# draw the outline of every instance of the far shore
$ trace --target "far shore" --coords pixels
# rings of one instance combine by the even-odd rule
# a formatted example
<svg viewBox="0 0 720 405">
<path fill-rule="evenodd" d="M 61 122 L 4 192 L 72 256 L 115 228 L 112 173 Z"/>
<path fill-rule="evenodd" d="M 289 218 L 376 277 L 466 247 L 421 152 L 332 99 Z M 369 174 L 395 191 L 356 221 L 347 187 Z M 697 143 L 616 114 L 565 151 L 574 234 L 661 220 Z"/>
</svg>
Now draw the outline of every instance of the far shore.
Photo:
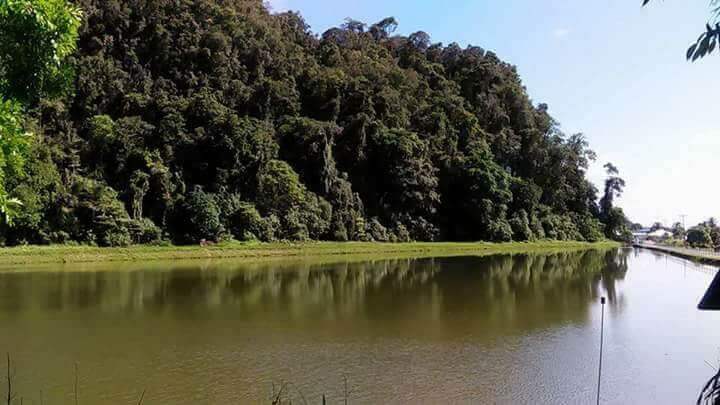
<svg viewBox="0 0 720 405">
<path fill-rule="evenodd" d="M 720 265 L 720 252 L 716 252 L 707 250 L 689 248 L 668 246 L 656 244 L 636 243 L 635 246 L 665 253 L 688 260 L 710 265 Z"/>
<path fill-rule="evenodd" d="M 90 246 L 70 246 L 62 245 L 40 246 L 27 246 L 0 248 L 0 267 L 18 267 L 24 265 L 75 263 L 118 262 L 129 262 L 163 260 L 208 259 L 250 259 L 307 257 L 322 256 L 353 256 L 366 255 L 371 258 L 376 255 L 394 255 L 435 256 L 439 257 L 471 255 L 486 255 L 490 254 L 592 249 L 607 249 L 621 246 L 618 242 L 607 241 L 594 243 L 565 241 L 538 241 L 534 242 L 513 242 L 505 243 L 471 242 L 467 243 L 451 242 L 384 243 L 368 242 L 314 242 L 292 243 L 229 242 L 206 246 L 153 246 L 143 245 L 120 248 L 106 248 Z"/>
</svg>

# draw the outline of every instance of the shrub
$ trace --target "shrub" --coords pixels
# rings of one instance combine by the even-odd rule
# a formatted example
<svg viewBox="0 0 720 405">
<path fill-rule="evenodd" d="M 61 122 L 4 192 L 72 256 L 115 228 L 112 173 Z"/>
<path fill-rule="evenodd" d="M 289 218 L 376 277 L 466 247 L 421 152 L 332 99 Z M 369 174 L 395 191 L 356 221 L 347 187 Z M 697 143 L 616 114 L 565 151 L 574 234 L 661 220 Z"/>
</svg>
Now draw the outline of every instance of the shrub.
<svg viewBox="0 0 720 405">
<path fill-rule="evenodd" d="M 365 218 L 359 215 L 355 217 L 354 226 L 354 232 L 352 240 L 357 241 L 367 241 L 369 240 L 368 236 L 366 232 L 366 225 Z"/>
<path fill-rule="evenodd" d="M 184 200 L 177 204 L 172 216 L 172 223 L 177 241 L 181 243 L 196 243 L 203 239 L 216 241 L 220 239 L 224 230 L 220 217 L 220 211 L 212 194 L 204 192 L 199 186 L 186 196 Z"/>
<path fill-rule="evenodd" d="M 307 190 L 305 186 L 301 183 L 298 174 L 285 162 L 272 159 L 262 170 L 259 175 L 259 184 L 258 199 L 264 212 L 281 218 L 282 230 L 278 235 L 281 239 L 298 240 L 317 239 L 328 232 L 332 215 L 332 207 L 326 200 Z"/>
<path fill-rule="evenodd" d="M 513 235 L 513 231 L 511 225 L 506 220 L 502 219 L 492 223 L 491 227 L 492 237 L 493 241 L 498 242 L 508 242 L 512 240 Z"/>
<path fill-rule="evenodd" d="M 126 246 L 132 243 L 132 239 L 128 227 L 130 219 L 124 205 L 119 199 L 116 191 L 103 183 L 95 180 L 82 177 L 74 177 L 69 193 L 63 196 L 63 206 L 61 211 L 71 211 L 74 215 L 61 223 L 75 240 L 102 246 Z"/>
<path fill-rule="evenodd" d="M 329 236 L 331 240 L 344 242 L 348 240 L 348 232 L 344 222 L 342 218 L 336 213 L 333 214 L 333 219 L 330 225 Z"/>
<path fill-rule="evenodd" d="M 131 220 L 129 224 L 129 230 L 133 243 L 142 244 L 154 244 L 160 242 L 162 239 L 162 230 L 157 226 L 149 218 L 144 218 L 137 220 Z"/>
<path fill-rule="evenodd" d="M 390 238 L 388 234 L 388 230 L 381 224 L 377 218 L 373 218 L 368 221 L 366 228 L 366 233 L 372 240 L 382 242 L 387 242 Z"/>
<path fill-rule="evenodd" d="M 304 202 L 307 192 L 298 175 L 286 162 L 277 160 L 271 160 L 261 171 L 258 176 L 259 180 L 258 200 L 260 205 L 265 211 L 279 215 L 287 214 L 291 209 L 299 207 Z"/>
<path fill-rule="evenodd" d="M 596 242 L 604 239 L 604 226 L 598 219 L 594 218 L 590 215 L 579 215 L 575 214 L 573 217 L 574 221 L 577 225 L 578 231 L 582 236 L 584 241 L 592 242 Z"/>
<path fill-rule="evenodd" d="M 124 227 L 120 227 L 109 231 L 102 235 L 98 242 L 101 246 L 114 247 L 123 247 L 131 245 L 133 241 L 128 229 Z"/>
<path fill-rule="evenodd" d="M 298 210 L 292 209 L 285 216 L 283 221 L 284 223 L 283 239 L 304 241 L 309 239 L 309 231 L 303 219 L 302 214 Z"/>
<path fill-rule="evenodd" d="M 433 223 L 422 217 L 415 217 L 403 216 L 404 220 L 402 221 L 406 226 L 412 240 L 425 241 L 432 241 L 436 240 L 439 234 L 438 228 Z"/>
<path fill-rule="evenodd" d="M 272 220 L 277 221 L 277 217 L 267 218 L 263 218 L 253 204 L 248 202 L 241 202 L 233 214 L 231 214 L 228 220 L 228 230 L 237 238 L 243 240 L 258 240 L 267 242 L 275 240 L 279 225 L 274 225 Z"/>
<path fill-rule="evenodd" d="M 689 230 L 687 233 L 687 242 L 692 246 L 698 248 L 712 247 L 712 240 L 711 235 L 707 227 L 702 226 L 698 226 Z"/>
<path fill-rule="evenodd" d="M 536 214 L 532 214 L 529 218 L 529 224 L 531 231 L 536 239 L 544 239 L 546 236 L 541 222 Z"/>
<path fill-rule="evenodd" d="M 521 209 L 510 219 L 509 223 L 511 227 L 512 231 L 512 239 L 518 241 L 527 241 L 533 239 L 533 233 L 530 227 L 530 223 L 526 210 Z"/>
<path fill-rule="evenodd" d="M 310 192 L 306 192 L 305 199 L 301 205 L 300 211 L 300 219 L 308 231 L 308 236 L 312 239 L 318 239 L 330 229 L 330 223 L 332 216 L 332 206 L 324 199 Z"/>
<path fill-rule="evenodd" d="M 410 234 L 405 226 L 401 222 L 396 222 L 395 226 L 393 227 L 391 239 L 394 242 L 410 242 L 411 240 Z"/>
</svg>

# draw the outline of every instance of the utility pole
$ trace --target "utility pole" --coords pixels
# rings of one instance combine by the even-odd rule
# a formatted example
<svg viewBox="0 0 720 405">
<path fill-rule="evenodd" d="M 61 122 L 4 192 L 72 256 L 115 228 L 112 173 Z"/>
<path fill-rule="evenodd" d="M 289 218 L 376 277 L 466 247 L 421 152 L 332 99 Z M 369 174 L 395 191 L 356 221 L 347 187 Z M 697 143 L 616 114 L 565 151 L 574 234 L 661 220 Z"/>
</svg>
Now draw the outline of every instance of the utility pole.
<svg viewBox="0 0 720 405">
<path fill-rule="evenodd" d="M 606 299 L 603 295 L 600 300 L 601 304 L 601 314 L 600 337 L 600 347 L 599 366 L 598 373 L 597 396 L 597 400 L 596 404 L 599 405 L 600 403 L 600 395 L 601 383 L 602 369 L 603 347 L 604 323 L 604 311 Z"/>
<path fill-rule="evenodd" d="M 680 214 L 679 217 L 681 218 L 682 222 L 683 229 L 686 230 L 686 227 L 685 220 L 687 216 L 686 214 Z"/>
</svg>

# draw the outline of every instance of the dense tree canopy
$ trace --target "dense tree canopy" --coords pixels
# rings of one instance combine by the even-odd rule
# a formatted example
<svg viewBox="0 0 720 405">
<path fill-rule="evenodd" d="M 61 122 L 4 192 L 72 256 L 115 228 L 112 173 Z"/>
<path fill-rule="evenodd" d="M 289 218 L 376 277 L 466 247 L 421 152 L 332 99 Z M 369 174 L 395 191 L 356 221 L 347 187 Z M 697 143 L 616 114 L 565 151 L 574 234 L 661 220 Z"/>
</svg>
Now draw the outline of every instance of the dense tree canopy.
<svg viewBox="0 0 720 405">
<path fill-rule="evenodd" d="M 68 88 L 72 78 L 71 67 L 66 58 L 75 50 L 81 18 L 80 10 L 65 0 L 0 0 L 0 213 L 4 222 L 11 223 L 22 201 L 16 198 L 9 198 L 6 189 L 6 183 L 21 176 L 30 141 L 30 134 L 26 129 L 25 109 L 36 105 L 41 97 L 53 98 Z"/>
<path fill-rule="evenodd" d="M 13 226 L 2 231 L 7 244 L 75 241 L 105 245 L 151 242 L 165 237 L 180 244 L 231 237 L 239 239 L 416 240 L 526 240 L 540 238 L 598 240 L 605 233 L 595 187 L 585 177 L 594 156 L 582 134 L 564 135 L 544 104 L 533 105 L 514 67 L 481 47 L 435 44 L 424 31 L 407 36 L 393 35 L 398 23 L 392 17 L 371 25 L 352 20 L 316 36 L 297 13 L 270 14 L 258 0 L 77 0 L 86 17 L 72 64 L 76 74 L 73 93 L 58 100 L 42 96 L 33 111 L 34 127 L 40 139 L 33 144 L 25 175 L 15 177 L 8 191 L 27 200 Z"/>
</svg>

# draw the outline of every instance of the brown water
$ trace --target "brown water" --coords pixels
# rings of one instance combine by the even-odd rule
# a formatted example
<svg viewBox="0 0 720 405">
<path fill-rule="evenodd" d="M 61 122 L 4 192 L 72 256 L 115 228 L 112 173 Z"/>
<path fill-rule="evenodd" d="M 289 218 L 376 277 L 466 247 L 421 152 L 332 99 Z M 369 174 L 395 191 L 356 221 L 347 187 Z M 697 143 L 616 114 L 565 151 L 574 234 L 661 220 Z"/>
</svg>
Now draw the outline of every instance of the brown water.
<svg viewBox="0 0 720 405">
<path fill-rule="evenodd" d="M 10 352 L 15 370 L 14 389 L 25 403 L 74 403 L 73 388 L 77 364 L 79 404 L 135 404 L 145 389 L 144 404 L 201 404 L 268 403 L 273 387 L 295 403 L 320 404 L 323 392 L 330 403 L 343 403 L 346 393 L 350 403 L 594 403 L 596 390 L 600 315 L 599 297 L 607 295 L 602 403 L 692 403 L 707 378 L 720 358 L 720 314 L 694 309 L 715 270 L 649 251 L 620 250 L 505 256 L 339 262 L 335 259 L 311 261 L 164 263 L 64 267 L 62 271 L 0 272 L 0 352 Z"/>
</svg>

